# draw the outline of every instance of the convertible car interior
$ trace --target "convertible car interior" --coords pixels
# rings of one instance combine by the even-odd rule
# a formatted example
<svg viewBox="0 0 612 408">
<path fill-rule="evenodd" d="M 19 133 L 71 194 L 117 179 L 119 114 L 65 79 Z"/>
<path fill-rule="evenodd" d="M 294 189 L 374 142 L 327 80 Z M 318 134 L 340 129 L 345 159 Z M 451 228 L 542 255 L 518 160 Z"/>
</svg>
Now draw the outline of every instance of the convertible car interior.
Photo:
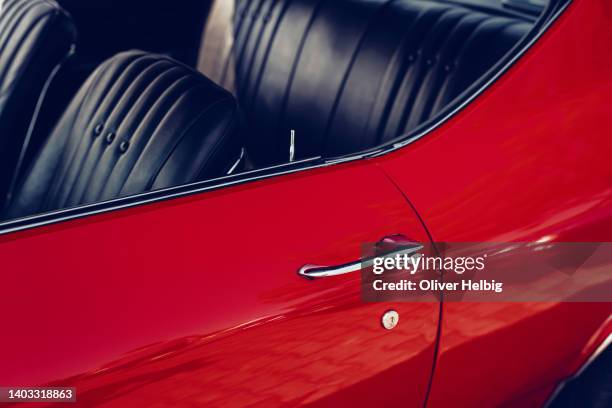
<svg viewBox="0 0 612 408">
<path fill-rule="evenodd" d="M 56 4 L 43 0 L 19 1 L 10 0 L 3 3 L 0 13 L 0 207 L 4 201 L 11 185 L 15 182 L 17 169 L 20 168 L 28 146 L 33 148 L 36 143 L 30 143 L 32 132 L 30 128 L 41 108 L 39 100 L 62 62 L 72 53 L 76 38 L 76 29 L 70 16 Z"/>
<path fill-rule="evenodd" d="M 79 44 L 77 32 L 110 29 L 95 22 L 113 20 L 99 8 L 95 17 L 83 15 L 83 5 L 73 1 L 33 0 L 6 0 L 0 13 L 0 200 L 2 220 L 117 198 L 313 157 L 334 158 L 381 146 L 434 120 L 509 54 L 536 24 L 537 15 L 499 1 L 409 0 L 253 0 L 188 2 L 202 19 L 193 53 L 185 52 L 185 32 L 164 49 L 153 49 L 145 39 L 140 42 L 115 36 L 120 43 L 96 52 L 91 43 Z M 107 59 L 107 49 L 124 50 Z M 75 88 L 68 101 L 63 95 Z"/>
</svg>

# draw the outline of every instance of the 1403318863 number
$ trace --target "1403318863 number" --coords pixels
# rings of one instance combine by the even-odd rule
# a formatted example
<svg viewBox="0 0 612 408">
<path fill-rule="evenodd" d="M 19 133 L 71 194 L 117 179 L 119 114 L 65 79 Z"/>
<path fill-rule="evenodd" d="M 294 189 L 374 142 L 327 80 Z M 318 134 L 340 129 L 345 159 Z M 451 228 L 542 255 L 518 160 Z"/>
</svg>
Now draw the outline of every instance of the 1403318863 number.
<svg viewBox="0 0 612 408">
<path fill-rule="evenodd" d="M 70 387 L 0 387 L 0 402 L 76 402 L 76 392 L 74 388 Z"/>
</svg>

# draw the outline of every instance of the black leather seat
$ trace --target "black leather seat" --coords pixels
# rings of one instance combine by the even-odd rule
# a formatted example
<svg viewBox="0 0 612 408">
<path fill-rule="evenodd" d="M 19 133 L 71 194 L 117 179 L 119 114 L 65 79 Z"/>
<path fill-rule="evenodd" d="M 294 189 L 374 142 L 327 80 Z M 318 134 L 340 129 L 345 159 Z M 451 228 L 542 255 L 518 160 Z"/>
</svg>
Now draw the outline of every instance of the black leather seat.
<svg viewBox="0 0 612 408">
<path fill-rule="evenodd" d="M 15 168 L 23 149 L 25 140 L 43 89 L 55 70 L 70 53 L 75 44 L 76 32 L 71 18 L 53 0 L 6 0 L 0 10 L 0 205 L 1 207 L 14 174 Z"/>
<path fill-rule="evenodd" d="M 224 175 L 239 156 L 243 143 L 237 131 L 240 119 L 236 100 L 232 95 L 200 74 L 166 57 L 136 52 L 126 52 L 112 58 L 96 70 L 78 92 L 25 176 L 5 214 L 5 218 L 11 218 L 110 199 L 201 180 Z"/>
<path fill-rule="evenodd" d="M 247 149 L 250 160 L 257 166 L 286 162 L 289 156 L 290 129 L 296 129 L 296 158 L 341 155 L 373 147 L 407 132 L 431 118 L 487 71 L 531 29 L 531 23 L 511 16 L 473 10 L 450 2 L 407 0 L 239 0 L 234 19 L 234 50 L 237 96 L 246 114 L 250 128 Z"/>
</svg>

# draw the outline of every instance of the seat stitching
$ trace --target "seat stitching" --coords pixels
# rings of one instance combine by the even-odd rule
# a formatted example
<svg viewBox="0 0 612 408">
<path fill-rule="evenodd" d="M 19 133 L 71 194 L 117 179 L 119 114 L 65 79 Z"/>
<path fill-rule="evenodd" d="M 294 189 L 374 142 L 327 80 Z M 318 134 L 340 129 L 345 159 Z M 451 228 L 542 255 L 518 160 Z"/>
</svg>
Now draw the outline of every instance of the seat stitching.
<svg viewBox="0 0 612 408">
<path fill-rule="evenodd" d="M 29 10 L 37 5 L 36 3 L 31 3 L 23 2 L 17 4 L 7 12 L 6 9 L 0 16 L 3 17 L 0 21 L 6 23 L 7 27 L 3 28 L 2 32 L 0 35 L 0 49 L 4 49 L 6 45 L 9 40 L 13 35 L 15 30 L 19 25 L 23 17 Z"/>
<path fill-rule="evenodd" d="M 432 108 L 437 97 L 440 93 L 440 91 L 444 83 L 444 78 L 437 78 L 441 81 L 434 81 L 435 77 L 437 76 L 436 67 L 431 67 L 427 75 L 431 74 L 434 78 L 432 79 L 433 83 L 430 89 L 425 96 L 426 100 L 420 116 L 417 120 L 420 123 L 430 117 Z M 450 38 L 454 35 L 464 19 L 470 17 L 469 12 L 460 17 L 453 27 L 449 30 L 445 36 L 444 45 L 448 43 Z M 471 29 L 471 33 L 475 32 L 479 27 L 487 21 L 486 15 Z M 419 94 L 423 88 L 424 83 L 420 82 Z M 405 130 L 406 122 L 400 128 Z M 438 56 L 442 50 L 442 46 L 438 50 Z M 465 38 L 469 39 L 470 35 Z M 459 51 L 456 55 L 460 55 Z"/>
<path fill-rule="evenodd" d="M 389 120 L 398 97 L 402 85 L 406 79 L 407 72 L 410 67 L 416 66 L 419 61 L 407 62 L 403 57 L 401 52 L 407 47 L 409 37 L 415 28 L 430 10 L 423 9 L 421 13 L 415 18 L 412 24 L 406 31 L 392 59 L 392 63 L 388 66 L 391 68 L 397 63 L 399 67 L 395 78 L 390 78 L 393 83 L 391 87 L 387 98 L 384 104 L 383 112 L 377 128 L 376 135 L 377 145 L 381 143 L 385 134 L 385 130 L 389 124 Z M 433 31 L 439 22 L 450 10 L 446 9 L 442 10 L 438 9 L 438 13 L 430 24 L 429 29 L 422 38 L 426 38 Z"/>
<path fill-rule="evenodd" d="M 68 136 L 64 146 L 62 148 L 56 165 L 54 170 L 52 179 L 49 183 L 43 196 L 44 198 L 43 202 L 44 202 L 43 208 L 48 208 L 49 202 L 55 194 L 50 193 L 58 188 L 54 188 L 61 178 L 58 177 L 58 172 L 62 166 L 65 157 L 68 153 L 68 149 L 70 136 Z M 98 87 L 100 80 L 109 68 L 110 64 L 105 64 L 101 69 L 92 82 L 84 96 L 82 101 L 79 105 L 74 119 L 80 117 L 83 108 L 89 100 L 94 89 Z M 70 125 L 68 132 L 68 135 L 72 135 L 76 120 L 72 119 Z M 47 140 L 46 145 L 53 142 L 53 140 Z M 35 159 L 31 166 L 32 168 L 36 161 Z M 44 148 L 40 150 L 39 155 L 44 149 Z"/>
<path fill-rule="evenodd" d="M 143 138 L 148 138 L 133 161 L 131 167 L 126 173 L 121 185 L 117 191 L 120 192 L 131 174 L 133 169 L 139 161 L 141 156 L 146 150 L 158 129 L 161 124 L 178 101 L 188 92 L 188 89 L 181 89 L 178 85 L 187 86 L 191 79 L 188 75 L 184 74 L 173 80 L 156 100 L 148 109 L 141 122 L 131 135 L 130 142 L 137 142 L 137 136 L 139 133 L 140 129 L 150 127 L 154 129 L 147 135 L 139 135 Z M 152 125 L 152 121 L 146 117 L 154 114 L 155 110 L 159 111 L 161 105 L 171 104 L 166 114 L 160 116 L 155 125 Z M 118 158 L 113 169 L 109 173 L 103 187 L 98 194 L 97 200 L 99 200 L 106 191 L 108 183 L 116 169 L 116 164 L 119 163 L 120 158 Z M 175 92 L 180 94 L 173 95 Z M 172 102 L 170 98 L 175 99 Z M 146 119 L 150 121 L 145 123 Z"/>
<path fill-rule="evenodd" d="M 203 111 L 199 114 L 196 117 L 187 127 L 176 140 L 173 146 L 163 160 L 158 166 L 157 170 L 153 174 L 146 185 L 146 190 L 150 190 L 156 179 L 163 168 L 185 136 L 208 112 L 218 105 L 229 101 L 233 101 L 233 98 L 229 97 L 228 98 L 224 98 L 217 101 L 203 109 Z"/>
<path fill-rule="evenodd" d="M 250 22 L 249 22 L 245 39 L 240 46 L 240 50 L 236 56 L 236 71 L 239 72 L 243 64 L 244 55 L 247 49 L 248 41 L 252 36 L 254 28 L 257 22 L 257 18 L 249 18 Z M 266 0 L 257 0 L 255 10 L 253 13 L 254 15 L 259 16 L 261 9 Z"/>
<path fill-rule="evenodd" d="M 150 133 L 141 137 L 146 138 L 146 140 L 136 158 L 133 162 L 131 167 L 128 171 L 118 191 L 120 195 L 126 184 L 130 178 L 134 170 L 141 160 L 144 153 L 155 138 L 155 137 L 158 132 L 161 125 L 166 119 L 170 113 L 177 105 L 190 91 L 194 91 L 197 87 L 196 88 L 186 89 L 176 89 L 177 95 L 167 95 L 159 100 L 168 99 L 170 106 L 163 115 L 162 114 Z M 192 80 L 188 75 L 181 78 L 166 91 L 167 92 L 173 91 L 172 88 L 177 84 L 187 79 Z M 142 125 L 133 133 L 137 135 Z M 162 104 L 167 102 L 164 100 Z M 158 105 L 155 109 L 159 109 Z M 171 96 L 173 99 L 169 100 Z M 148 115 L 152 113 L 149 112 Z"/>
<path fill-rule="evenodd" d="M 196 181 L 198 181 L 205 177 L 204 175 L 206 170 L 208 166 L 212 165 L 210 158 L 215 156 L 218 151 L 225 145 L 227 141 L 231 140 L 231 138 L 227 138 L 227 136 L 238 120 L 235 114 L 237 110 L 237 105 L 235 105 L 232 113 L 234 113 L 229 121 L 226 123 L 221 135 L 211 148 L 209 154 L 208 152 L 207 158 L 202 160 L 196 172 Z M 171 156 L 175 152 L 179 145 L 177 144 L 162 166 L 161 166 L 157 176 L 159 176 L 164 167 Z M 155 182 L 154 180 L 150 189 Z M 215 107 L 211 107 L 211 109 Z"/>
<path fill-rule="evenodd" d="M 433 70 L 423 65 L 423 61 L 421 57 L 420 61 L 415 62 L 416 71 L 413 80 L 413 84 L 410 89 L 406 103 L 407 108 L 402 113 L 396 129 L 400 133 L 406 126 L 407 122 L 414 112 L 414 108 L 428 76 Z M 442 30 L 439 26 L 443 17 L 458 10 L 451 8 L 444 11 L 443 15 L 441 17 L 427 34 L 424 38 L 423 44 L 425 43 L 429 37 L 434 34 L 436 30 Z M 467 14 L 463 14 L 456 19 L 456 21 L 452 22 L 452 26 L 446 29 L 446 32 L 439 33 L 442 38 L 446 38 L 449 32 L 451 32 Z"/>
<path fill-rule="evenodd" d="M 10 56 L 7 56 L 8 63 L 2 66 L 2 72 L 0 72 L 0 78 L 2 78 L 2 82 L 4 82 L 4 78 L 14 65 L 18 63 L 14 58 L 17 53 L 22 50 L 22 46 L 25 41 L 33 32 L 33 28 L 46 18 L 48 18 L 50 13 L 47 10 L 46 12 L 36 17 L 35 20 L 28 22 L 28 26 L 24 33 L 19 38 L 17 44 L 13 47 L 12 47 Z M 11 34 L 7 36 L 7 39 L 0 49 L 6 48 L 11 39 L 13 39 L 15 34 L 15 30 L 20 26 L 22 21 L 29 10 L 26 10 L 20 18 L 17 26 L 13 28 Z M 0 97 L 12 90 L 15 83 L 15 81 L 11 81 L 7 88 L 3 87 Z"/>
<path fill-rule="evenodd" d="M 258 4 L 262 0 L 257 0 L 257 2 L 250 0 L 247 6 L 243 4 L 240 8 L 240 10 L 236 9 L 234 11 L 239 13 L 239 19 L 238 24 L 235 25 L 234 30 L 234 40 L 233 38 L 231 49 L 226 60 L 225 65 L 222 76 L 220 82 L 221 84 L 225 84 L 227 77 L 228 73 L 231 68 L 230 66 L 233 65 L 233 69 L 236 70 L 236 68 L 238 61 L 236 58 L 238 57 L 237 48 L 241 45 L 239 45 L 237 40 L 242 37 L 244 25 L 249 25 L 248 21 L 245 23 L 249 14 L 251 13 L 252 6 Z M 231 56 L 234 56 L 234 63 L 232 64 L 232 60 Z"/>
<path fill-rule="evenodd" d="M 109 99 L 116 100 L 121 98 L 122 89 L 126 88 L 125 77 L 132 74 L 133 65 L 140 61 L 144 61 L 151 64 L 155 62 L 155 58 L 148 61 L 146 55 L 140 54 L 133 60 L 129 62 L 124 70 L 116 73 L 116 80 L 110 81 L 112 85 L 106 94 L 97 100 L 97 105 L 93 114 L 89 116 L 88 121 L 94 124 L 100 116 L 107 116 L 108 112 L 101 111 L 102 107 L 106 101 L 110 103 Z M 90 155 L 92 151 L 91 147 L 97 142 L 102 143 L 102 138 L 90 138 L 85 135 L 81 138 L 81 142 L 84 140 L 89 140 L 90 147 L 85 150 L 79 160 L 74 160 L 80 149 L 76 150 L 71 161 L 69 168 L 65 173 L 63 182 L 61 183 L 71 185 L 62 202 L 61 206 L 65 207 L 69 201 L 71 201 L 73 192 L 75 187 L 75 183 L 65 181 L 65 177 L 67 177 L 70 170 L 76 167 L 76 171 L 72 173 L 71 179 L 76 178 Z M 106 118 L 98 121 L 100 122 L 106 122 Z"/>
<path fill-rule="evenodd" d="M 263 36 L 268 26 L 265 20 L 267 14 L 271 13 L 271 11 L 274 7 L 276 2 L 275 0 L 269 0 L 269 6 L 266 11 L 262 12 L 261 22 L 261 26 L 258 32 L 254 47 L 248 62 L 246 65 L 246 70 L 243 69 L 244 73 L 243 75 L 237 75 L 236 78 L 242 77 L 246 80 L 242 87 L 248 89 L 249 85 L 249 80 L 253 65 L 260 48 Z M 241 94 L 245 94 L 247 90 L 242 90 Z"/>
<path fill-rule="evenodd" d="M 118 134 L 126 118 L 136 109 L 138 109 L 139 103 L 144 96 L 147 90 L 151 87 L 155 85 L 155 81 L 145 81 L 149 84 L 140 84 L 144 86 L 136 98 L 128 109 L 122 109 L 126 103 L 129 103 L 131 98 L 136 96 L 136 92 L 133 88 L 139 85 L 140 80 L 141 81 L 156 68 L 163 69 L 165 61 L 159 60 L 145 68 L 134 78 L 117 102 L 107 114 L 108 121 L 115 116 L 119 116 L 114 119 L 115 125 L 108 129 Z M 76 202 L 83 203 L 84 199 L 89 192 L 92 185 L 93 178 L 97 174 L 99 165 L 105 155 L 109 150 L 111 146 L 105 145 L 99 152 L 91 168 L 80 197 Z"/>
</svg>

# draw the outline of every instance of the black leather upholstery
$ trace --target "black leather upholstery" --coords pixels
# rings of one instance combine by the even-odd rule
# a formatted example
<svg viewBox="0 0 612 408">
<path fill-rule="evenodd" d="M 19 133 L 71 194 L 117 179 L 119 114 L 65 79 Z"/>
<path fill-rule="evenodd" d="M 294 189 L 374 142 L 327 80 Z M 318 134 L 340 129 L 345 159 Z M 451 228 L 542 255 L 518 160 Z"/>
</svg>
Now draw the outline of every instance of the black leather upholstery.
<svg viewBox="0 0 612 408">
<path fill-rule="evenodd" d="M 8 218 L 105 200 L 161 188 L 169 187 L 223 175 L 236 159 L 243 144 L 236 131 L 240 122 L 236 100 L 233 96 L 198 73 L 166 57 L 136 52 L 127 52 L 110 59 L 95 71 L 76 95 L 28 172 L 5 216 Z"/>
<path fill-rule="evenodd" d="M 74 26 L 69 16 L 52 0 L 6 0 L 0 11 L 0 207 L 12 179 L 16 164 L 23 148 L 25 139 L 43 88 L 54 70 L 66 57 L 73 47 L 76 35 Z"/>
<path fill-rule="evenodd" d="M 247 117 L 250 128 L 247 149 L 250 159 L 258 166 L 288 161 L 290 129 L 296 129 L 296 158 L 305 158 L 319 155 L 330 156 L 345 154 L 373 147 L 409 131 L 430 118 L 465 90 L 506 53 L 532 27 L 529 22 L 469 9 L 455 4 L 435 1 L 406 0 L 239 0 L 234 20 L 237 95 Z"/>
</svg>

